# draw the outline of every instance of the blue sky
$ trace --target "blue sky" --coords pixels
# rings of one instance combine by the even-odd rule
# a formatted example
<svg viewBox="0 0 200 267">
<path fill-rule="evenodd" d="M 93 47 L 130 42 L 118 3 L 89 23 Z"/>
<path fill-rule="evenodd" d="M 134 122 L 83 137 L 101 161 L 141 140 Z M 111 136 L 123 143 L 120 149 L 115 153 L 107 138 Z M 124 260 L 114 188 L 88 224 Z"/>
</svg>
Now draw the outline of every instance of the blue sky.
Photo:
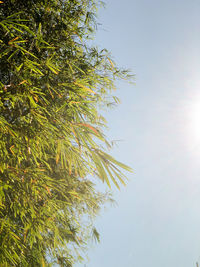
<svg viewBox="0 0 200 267">
<path fill-rule="evenodd" d="M 112 153 L 116 158 L 129 165 L 134 169 L 134 174 L 128 174 L 129 181 L 126 187 L 120 191 L 114 190 L 114 198 L 118 201 L 118 206 L 109 208 L 102 212 L 96 223 L 97 228 L 101 234 L 101 243 L 92 247 L 88 253 L 90 260 L 85 266 L 93 267 L 195 267 L 195 262 L 200 260 L 200 74 L 200 2 L 195 0 L 106 0 L 106 9 L 99 11 L 99 21 L 103 24 L 99 28 L 96 40 L 100 47 L 109 49 L 118 65 L 132 69 L 136 75 L 135 86 L 119 81 L 117 95 L 121 100 L 121 105 L 106 114 L 110 130 L 108 134 L 109 138 L 115 140 L 121 140 L 114 149 Z"/>
</svg>

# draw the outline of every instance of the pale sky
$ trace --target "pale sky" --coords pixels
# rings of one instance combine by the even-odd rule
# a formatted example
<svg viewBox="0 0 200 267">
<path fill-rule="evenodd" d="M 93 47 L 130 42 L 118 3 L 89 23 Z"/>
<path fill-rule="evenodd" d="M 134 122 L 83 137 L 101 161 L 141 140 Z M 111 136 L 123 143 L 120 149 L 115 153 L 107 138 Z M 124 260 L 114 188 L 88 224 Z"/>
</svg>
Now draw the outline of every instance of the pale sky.
<svg viewBox="0 0 200 267">
<path fill-rule="evenodd" d="M 136 74 L 135 85 L 130 85 L 123 82 L 118 83 L 117 95 L 121 98 L 121 105 L 106 114 L 108 121 L 109 129 L 108 135 L 110 139 L 121 140 L 111 154 L 133 168 L 135 173 L 128 175 L 129 180 L 126 187 L 120 191 L 114 190 L 114 197 L 118 203 L 118 207 L 110 207 L 96 220 L 96 226 L 101 235 L 101 243 L 93 246 L 88 253 L 90 260 L 85 266 L 92 267 L 195 267 L 195 262 L 200 260 L 200 0 L 106 0 L 106 10 L 100 10 L 99 21 L 103 24 L 99 28 L 96 42 L 103 48 L 109 49 L 118 65 L 130 68 Z"/>
</svg>

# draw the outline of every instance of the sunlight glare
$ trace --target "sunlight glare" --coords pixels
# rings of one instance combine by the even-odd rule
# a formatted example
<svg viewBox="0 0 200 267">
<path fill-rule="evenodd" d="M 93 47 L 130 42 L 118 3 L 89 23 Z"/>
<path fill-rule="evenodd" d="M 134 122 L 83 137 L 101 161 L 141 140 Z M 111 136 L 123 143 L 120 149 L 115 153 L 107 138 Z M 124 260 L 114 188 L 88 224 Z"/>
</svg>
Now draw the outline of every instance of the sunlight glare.
<svg viewBox="0 0 200 267">
<path fill-rule="evenodd" d="M 198 146 L 200 145 L 200 98 L 196 98 L 198 99 L 193 100 L 193 102 L 190 107 L 189 112 L 189 132 L 191 144 Z"/>
</svg>

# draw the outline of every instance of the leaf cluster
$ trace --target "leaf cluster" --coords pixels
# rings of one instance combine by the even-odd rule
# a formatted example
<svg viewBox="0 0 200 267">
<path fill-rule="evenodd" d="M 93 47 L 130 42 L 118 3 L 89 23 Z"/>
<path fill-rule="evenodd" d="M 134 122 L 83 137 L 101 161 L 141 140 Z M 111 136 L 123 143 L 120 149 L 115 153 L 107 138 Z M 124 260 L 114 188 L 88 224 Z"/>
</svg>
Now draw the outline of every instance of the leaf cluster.
<svg viewBox="0 0 200 267">
<path fill-rule="evenodd" d="M 114 102 L 119 100 L 111 95 L 116 77 L 126 78 L 126 71 L 119 70 L 114 63 L 106 50 L 99 51 L 96 47 L 89 46 L 89 40 L 96 30 L 96 13 L 100 2 L 91 0 L 7 0 L 0 3 L 0 262 L 5 266 L 52 266 L 55 262 L 60 266 L 72 266 L 76 260 L 81 260 L 80 249 L 85 247 L 93 229 L 93 234 L 99 241 L 99 236 L 92 222 L 99 209 L 110 196 L 97 191 L 90 178 L 91 175 L 105 182 L 110 186 L 110 180 L 118 187 L 125 179 L 121 169 L 131 170 L 127 166 L 119 162 L 107 153 L 105 148 L 111 146 L 104 136 L 103 131 L 105 120 L 99 113 L 99 107 Z"/>
</svg>

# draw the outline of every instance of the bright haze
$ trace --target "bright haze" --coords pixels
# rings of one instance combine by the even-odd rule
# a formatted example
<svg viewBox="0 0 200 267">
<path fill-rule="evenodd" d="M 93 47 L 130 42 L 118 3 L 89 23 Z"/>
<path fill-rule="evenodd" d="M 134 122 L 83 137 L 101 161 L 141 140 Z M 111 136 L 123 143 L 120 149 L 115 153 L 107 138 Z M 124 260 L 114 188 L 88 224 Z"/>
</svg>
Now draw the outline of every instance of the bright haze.
<svg viewBox="0 0 200 267">
<path fill-rule="evenodd" d="M 110 50 L 117 64 L 132 69 L 135 74 L 135 86 L 119 81 L 117 95 L 121 100 L 121 105 L 105 114 L 109 127 L 108 135 L 111 140 L 121 140 L 113 150 L 114 156 L 134 169 L 134 174 L 128 174 L 127 186 L 120 191 L 114 190 L 114 196 L 119 206 L 109 208 L 102 212 L 96 223 L 97 228 L 101 235 L 101 243 L 90 249 L 89 256 L 90 260 L 85 266 L 92 267 L 195 267 L 195 263 L 200 260 L 200 0 L 106 0 L 106 9 L 100 11 L 99 16 L 100 25 L 97 36 L 97 44 Z"/>
</svg>

